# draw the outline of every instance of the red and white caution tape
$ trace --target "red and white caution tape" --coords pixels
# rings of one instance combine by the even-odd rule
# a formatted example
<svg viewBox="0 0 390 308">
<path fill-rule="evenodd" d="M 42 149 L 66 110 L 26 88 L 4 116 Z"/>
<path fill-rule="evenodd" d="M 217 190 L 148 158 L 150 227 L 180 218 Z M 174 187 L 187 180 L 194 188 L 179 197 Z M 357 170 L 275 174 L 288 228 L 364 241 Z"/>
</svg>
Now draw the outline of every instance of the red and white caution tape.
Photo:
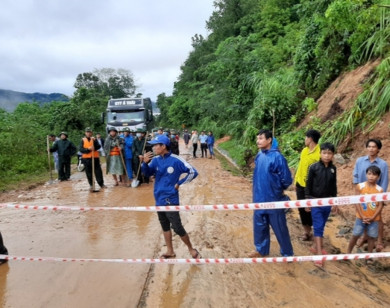
<svg viewBox="0 0 390 308">
<path fill-rule="evenodd" d="M 75 263 L 79 262 L 83 263 L 96 262 L 122 263 L 137 264 L 218 264 L 252 264 L 275 263 L 307 262 L 320 261 L 335 261 L 350 260 L 367 259 L 386 258 L 390 257 L 390 252 L 382 252 L 380 253 L 345 254 L 329 255 L 295 256 L 289 257 L 275 257 L 253 258 L 221 258 L 213 259 L 209 258 L 199 259 L 150 259 L 146 258 L 140 259 L 88 259 L 68 258 L 46 257 L 34 257 L 22 256 L 0 255 L 0 259 L 3 259 L 11 261 L 28 261 L 51 262 L 62 262 Z"/>
<path fill-rule="evenodd" d="M 163 206 L 146 206 L 124 207 L 91 207 L 69 206 L 51 206 L 27 205 L 7 203 L 0 204 L 0 208 L 7 208 L 33 210 L 71 211 L 143 211 L 157 212 L 160 211 L 203 211 L 236 210 L 286 209 L 293 208 L 315 207 L 328 206 L 337 206 L 361 203 L 372 202 L 386 201 L 390 200 L 390 193 L 381 193 L 377 194 L 373 194 L 350 196 L 346 196 L 327 198 L 297 200 L 281 201 L 258 203 L 228 204 L 203 205 Z"/>
</svg>

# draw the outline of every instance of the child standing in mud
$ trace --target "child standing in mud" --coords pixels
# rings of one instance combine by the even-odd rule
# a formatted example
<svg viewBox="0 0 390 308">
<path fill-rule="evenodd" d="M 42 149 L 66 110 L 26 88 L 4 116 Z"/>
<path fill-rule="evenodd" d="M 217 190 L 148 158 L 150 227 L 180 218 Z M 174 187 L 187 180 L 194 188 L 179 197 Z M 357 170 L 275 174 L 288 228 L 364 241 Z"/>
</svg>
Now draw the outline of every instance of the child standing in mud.
<svg viewBox="0 0 390 308">
<path fill-rule="evenodd" d="M 154 147 L 152 152 L 148 152 L 143 155 L 139 155 L 140 162 L 142 162 L 142 171 L 144 175 L 148 177 L 155 175 L 154 194 L 156 202 L 156 206 L 179 205 L 179 187 L 183 184 L 188 183 L 198 176 L 198 172 L 190 164 L 180 157 L 170 152 L 170 141 L 168 137 L 164 135 L 157 135 L 154 139 L 148 142 Z M 202 257 L 197 249 L 193 248 L 192 244 L 188 235 L 182 224 L 179 212 L 162 212 L 158 211 L 158 217 L 163 230 L 164 239 L 168 250 L 159 258 L 167 259 L 176 257 L 173 247 L 171 226 L 188 248 L 189 252 L 193 258 L 198 259 Z M 184 178 L 180 179 L 181 174 L 187 174 Z M 157 156 L 153 157 L 153 151 Z"/>
<path fill-rule="evenodd" d="M 350 241 L 348 247 L 348 253 L 350 253 L 360 237 L 365 232 L 367 233 L 368 251 L 369 253 L 373 252 L 375 241 L 378 236 L 378 227 L 381 216 L 381 212 L 383 207 L 383 202 L 368 202 L 366 203 L 356 204 L 356 218 L 353 232 L 353 236 Z M 377 184 L 378 179 L 380 178 L 381 172 L 380 168 L 374 165 L 370 165 L 366 170 L 366 175 L 367 181 L 360 183 L 356 186 L 356 192 L 358 195 L 367 194 L 383 193 L 383 188 Z M 368 263 L 372 262 L 370 259 Z"/>
<path fill-rule="evenodd" d="M 388 187 L 388 165 L 386 161 L 378 157 L 380 151 L 382 147 L 382 142 L 378 139 L 370 139 L 365 143 L 367 154 L 366 156 L 359 157 L 356 162 L 353 173 L 353 183 L 355 186 L 359 183 L 365 182 L 367 180 L 366 175 L 366 171 L 368 167 L 373 165 L 379 167 L 381 174 L 377 180 L 377 184 L 382 187 L 383 191 L 386 192 Z M 376 251 L 378 252 L 382 251 L 384 247 L 383 236 L 383 222 L 381 218 L 378 223 L 378 236 L 376 246 Z M 367 241 L 367 237 L 365 233 L 357 242 L 357 246 L 360 247 Z"/>
<path fill-rule="evenodd" d="M 320 147 L 320 161 L 309 166 L 307 182 L 306 180 L 305 195 L 306 199 L 324 198 L 337 196 L 336 168 L 332 162 L 335 151 L 334 145 L 330 143 L 323 143 Z M 325 225 L 332 209 L 337 211 L 337 207 L 325 206 L 315 207 L 311 208 L 314 236 L 314 244 L 310 249 L 310 251 L 318 255 L 327 254 L 323 247 L 323 237 Z M 324 264 L 320 259 L 314 263 L 318 267 L 323 268 Z"/>
</svg>

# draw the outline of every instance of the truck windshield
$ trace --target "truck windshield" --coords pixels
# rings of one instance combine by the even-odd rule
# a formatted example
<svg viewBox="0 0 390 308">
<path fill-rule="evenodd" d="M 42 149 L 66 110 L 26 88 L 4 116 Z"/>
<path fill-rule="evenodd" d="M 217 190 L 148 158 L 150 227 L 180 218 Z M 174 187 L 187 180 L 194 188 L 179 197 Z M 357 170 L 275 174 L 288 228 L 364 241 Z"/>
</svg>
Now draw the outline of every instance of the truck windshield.
<svg viewBox="0 0 390 308">
<path fill-rule="evenodd" d="M 143 122 L 144 120 L 144 113 L 146 113 L 142 110 L 143 111 L 132 111 L 134 112 L 128 111 L 124 111 L 108 112 L 107 115 L 108 119 L 108 123 L 117 122 L 125 123 L 132 122 Z"/>
</svg>

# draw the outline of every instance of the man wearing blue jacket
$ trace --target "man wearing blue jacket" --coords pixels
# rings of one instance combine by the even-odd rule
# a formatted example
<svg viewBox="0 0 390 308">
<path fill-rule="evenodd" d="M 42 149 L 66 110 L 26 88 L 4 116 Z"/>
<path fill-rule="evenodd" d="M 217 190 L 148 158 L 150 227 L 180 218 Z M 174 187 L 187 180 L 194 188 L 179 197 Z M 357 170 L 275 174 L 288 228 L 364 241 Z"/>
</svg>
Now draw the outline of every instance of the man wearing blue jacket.
<svg viewBox="0 0 390 308">
<path fill-rule="evenodd" d="M 124 135 L 124 156 L 127 173 L 128 178 L 131 182 L 133 179 L 133 170 L 132 166 L 133 162 L 133 158 L 132 147 L 134 139 L 130 132 L 130 129 L 127 127 L 123 129 Z"/>
<path fill-rule="evenodd" d="M 268 130 L 263 129 L 259 131 L 257 138 L 257 145 L 260 150 L 255 159 L 255 167 L 253 177 L 253 203 L 289 200 L 288 196 L 284 195 L 284 190 L 288 188 L 292 183 L 292 177 L 286 160 L 276 147 L 278 146 L 272 146 L 273 142 L 272 132 Z M 290 238 L 284 209 L 273 209 L 269 210 L 255 210 L 253 218 L 254 243 L 256 250 L 248 256 L 255 259 L 269 255 L 270 245 L 270 224 L 280 245 L 280 252 L 282 256 L 293 256 L 293 250 Z"/>
<path fill-rule="evenodd" d="M 148 142 L 153 146 L 153 151 L 156 156 L 154 158 L 152 151 L 139 156 L 142 166 L 142 172 L 147 177 L 155 175 L 154 194 L 156 206 L 179 205 L 179 189 L 180 185 L 191 182 L 198 175 L 197 171 L 187 162 L 182 158 L 170 152 L 170 141 L 168 137 L 164 135 L 158 135 L 152 140 Z M 158 212 L 159 221 L 162 227 L 167 248 L 166 252 L 159 257 L 165 259 L 177 257 L 173 249 L 172 238 L 171 228 L 179 235 L 181 239 L 186 245 L 192 257 L 197 259 L 201 257 L 197 249 L 193 248 L 188 235 L 181 222 L 180 216 L 179 212 Z M 181 174 L 187 174 L 184 178 L 180 179 Z"/>
</svg>

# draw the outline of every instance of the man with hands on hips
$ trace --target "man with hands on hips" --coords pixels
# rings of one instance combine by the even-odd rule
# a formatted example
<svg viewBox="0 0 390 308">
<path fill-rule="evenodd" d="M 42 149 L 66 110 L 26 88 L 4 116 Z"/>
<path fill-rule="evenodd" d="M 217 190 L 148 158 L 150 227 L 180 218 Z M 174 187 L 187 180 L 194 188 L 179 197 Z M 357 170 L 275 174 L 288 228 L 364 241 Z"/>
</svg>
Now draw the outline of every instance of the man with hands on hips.
<svg viewBox="0 0 390 308">
<path fill-rule="evenodd" d="M 139 155 L 143 174 L 148 177 L 155 176 L 154 191 L 156 206 L 179 205 L 179 189 L 180 185 L 191 182 L 198 174 L 197 170 L 182 158 L 170 152 L 170 141 L 168 137 L 164 135 L 158 135 L 148 143 L 153 146 L 153 152 L 148 152 L 143 155 Z M 171 228 L 177 233 L 188 248 L 189 252 L 193 258 L 197 259 L 201 258 L 199 251 L 193 247 L 186 231 L 182 225 L 179 212 L 158 212 L 158 217 L 163 230 L 164 238 L 167 248 L 166 253 L 162 254 L 159 258 L 175 258 L 176 256 L 173 248 L 172 239 L 172 233 Z M 187 174 L 184 178 L 180 179 L 181 174 Z"/>
</svg>

